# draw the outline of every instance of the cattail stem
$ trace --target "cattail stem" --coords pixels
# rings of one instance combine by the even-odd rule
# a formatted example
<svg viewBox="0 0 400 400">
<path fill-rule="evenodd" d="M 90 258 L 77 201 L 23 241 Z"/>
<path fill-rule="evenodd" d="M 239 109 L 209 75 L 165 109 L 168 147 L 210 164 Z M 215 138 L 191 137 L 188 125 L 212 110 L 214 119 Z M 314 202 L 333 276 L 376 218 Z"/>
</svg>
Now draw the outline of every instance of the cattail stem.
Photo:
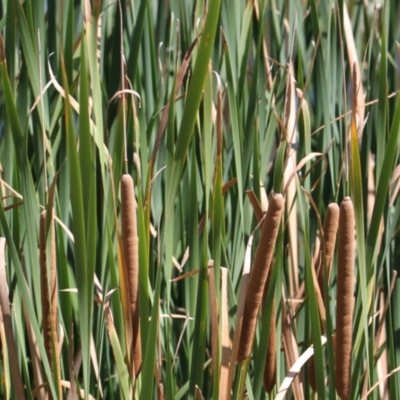
<svg viewBox="0 0 400 400">
<path fill-rule="evenodd" d="M 165 399 L 164 394 L 164 388 L 162 383 L 158 383 L 157 386 L 157 400 L 163 400 Z"/>
<path fill-rule="evenodd" d="M 263 294 L 264 286 L 267 278 L 273 255 L 276 240 L 279 228 L 284 201 L 282 194 L 275 194 L 270 201 L 268 210 L 262 228 L 261 238 L 257 248 L 253 269 L 250 278 L 247 290 L 243 319 L 237 359 L 240 363 L 249 356 L 251 351 L 256 324 L 261 301 Z"/>
<path fill-rule="evenodd" d="M 132 326 L 131 362 L 134 367 L 136 377 L 139 374 L 142 362 L 140 329 L 139 310 L 139 274 L 138 251 L 138 241 L 135 200 L 133 180 L 129 174 L 123 174 L 121 181 L 121 204 L 122 226 L 122 238 L 124 266 L 127 272 L 128 283 L 127 288 L 129 295 L 129 304 L 131 316 Z"/>
<path fill-rule="evenodd" d="M 231 348 L 230 344 L 229 327 L 229 318 L 228 295 L 228 269 L 223 267 L 221 269 L 221 343 L 222 347 L 221 352 L 221 361 L 220 382 L 220 386 L 219 399 L 225 400 L 228 388 L 229 376 L 229 357 Z"/>
<path fill-rule="evenodd" d="M 276 383 L 276 326 L 275 303 L 275 299 L 273 299 L 270 321 L 268 337 L 268 345 L 266 357 L 264 373 L 263 378 L 263 383 L 264 389 L 267 393 L 271 393 Z M 265 308 L 268 291 L 270 286 L 270 282 L 274 266 L 274 261 L 273 261 L 269 270 L 267 281 L 266 281 L 263 293 L 262 302 L 263 313 L 265 312 Z"/>
<path fill-rule="evenodd" d="M 49 233 L 50 237 L 50 264 L 48 269 L 48 264 L 46 248 L 47 248 L 46 221 L 47 212 L 43 211 L 40 216 L 40 241 L 39 248 L 41 287 L 42 315 L 43 313 L 42 325 L 45 349 L 53 376 L 58 392 L 58 398 L 62 398 L 60 367 L 60 358 L 58 344 L 59 339 L 58 330 L 58 307 L 57 294 L 56 257 L 55 232 L 53 217 L 51 217 Z"/>
<path fill-rule="evenodd" d="M 354 260 L 355 242 L 354 213 L 353 204 L 350 197 L 346 197 L 342 202 L 340 206 L 339 225 L 338 254 L 337 291 L 336 322 L 336 343 L 335 376 L 336 389 L 341 400 L 346 400 L 350 398 L 351 388 L 351 363 L 352 341 L 352 328 L 354 304 Z"/>
</svg>

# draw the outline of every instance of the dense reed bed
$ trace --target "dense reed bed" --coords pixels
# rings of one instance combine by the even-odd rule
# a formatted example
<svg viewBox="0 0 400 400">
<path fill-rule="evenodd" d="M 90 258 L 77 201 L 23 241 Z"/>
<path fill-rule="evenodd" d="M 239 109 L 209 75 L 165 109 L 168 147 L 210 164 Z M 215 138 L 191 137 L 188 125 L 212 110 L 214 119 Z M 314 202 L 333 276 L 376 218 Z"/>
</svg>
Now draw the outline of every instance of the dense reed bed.
<svg viewBox="0 0 400 400">
<path fill-rule="evenodd" d="M 400 6 L 397 1 L 315 1 L 141 0 L 65 1 L 0 0 L 0 399 L 123 399 L 158 400 L 361 399 L 400 399 L 400 317 L 398 311 L 400 288 L 397 276 L 399 262 L 400 176 L 399 24 Z"/>
</svg>

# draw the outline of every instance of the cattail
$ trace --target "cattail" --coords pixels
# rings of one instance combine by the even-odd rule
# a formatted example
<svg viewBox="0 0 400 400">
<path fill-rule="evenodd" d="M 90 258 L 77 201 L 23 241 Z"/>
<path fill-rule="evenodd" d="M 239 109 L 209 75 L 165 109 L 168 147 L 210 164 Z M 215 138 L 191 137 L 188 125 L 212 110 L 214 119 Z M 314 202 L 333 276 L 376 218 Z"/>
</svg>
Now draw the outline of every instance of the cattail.
<svg viewBox="0 0 400 400">
<path fill-rule="evenodd" d="M 60 399 L 62 395 L 60 369 L 60 363 L 58 345 L 58 314 L 56 264 L 56 257 L 55 234 L 53 217 L 50 222 L 50 264 L 48 269 L 46 246 L 47 241 L 46 236 L 46 211 L 43 211 L 40 216 L 40 242 L 39 247 L 40 269 L 41 282 L 42 320 L 42 325 L 45 349 L 54 380 L 57 383 L 58 395 Z"/>
<path fill-rule="evenodd" d="M 269 334 L 267 354 L 266 360 L 263 380 L 263 384 L 264 388 L 267 393 L 271 393 L 276 383 L 276 324 L 275 305 L 275 301 L 273 301 L 271 313 L 271 318 L 269 330 Z"/>
<path fill-rule="evenodd" d="M 247 290 L 246 298 L 237 359 L 240 363 L 250 355 L 257 319 L 258 312 L 263 294 L 263 290 L 271 263 L 277 236 L 279 228 L 284 201 L 282 194 L 275 194 L 270 201 L 268 210 L 262 227 L 262 231 L 259 243 L 257 249 L 254 263 Z"/>
<path fill-rule="evenodd" d="M 354 285 L 354 262 L 355 240 L 354 215 L 353 204 L 350 197 L 346 197 L 342 202 L 340 206 L 339 225 L 338 256 L 337 289 L 336 324 L 336 343 L 335 376 L 336 389 L 341 400 L 346 400 L 350 398 L 351 386 L 351 363 L 352 341 L 352 327 L 354 303 L 353 287 Z"/>
<path fill-rule="evenodd" d="M 139 274 L 138 251 L 138 242 L 135 201 L 133 181 L 129 174 L 123 174 L 121 181 L 121 203 L 122 225 L 122 233 L 123 255 L 124 263 L 127 273 L 128 285 L 127 289 L 129 294 L 129 303 L 132 325 L 132 334 L 131 361 L 133 364 L 135 372 L 135 377 L 139 374 L 142 362 L 139 311 Z"/>
<path fill-rule="evenodd" d="M 331 267 L 331 262 L 332 260 L 336 242 L 336 236 L 339 218 L 339 206 L 335 203 L 330 203 L 327 208 L 323 227 L 323 231 L 325 243 L 325 255 L 326 265 L 327 279 L 329 282 Z M 318 283 L 321 294 L 323 300 L 324 298 L 324 285 L 325 273 L 323 261 L 316 264 L 320 264 L 319 268 L 318 279 Z M 320 261 L 322 258 L 320 256 Z"/>
<path fill-rule="evenodd" d="M 326 273 L 328 283 L 330 278 L 331 264 L 335 247 L 339 216 L 339 206 L 335 203 L 330 203 L 327 208 L 323 228 L 323 232 L 325 244 L 325 265 L 323 262 L 322 255 L 320 254 L 315 265 L 319 267 L 317 279 L 318 281 L 318 288 L 316 288 L 316 294 L 319 289 L 322 305 L 324 301 L 324 290 L 325 268 L 326 268 L 327 275 Z M 312 356 L 309 361 L 309 383 L 314 392 L 317 392 L 315 370 L 315 363 L 314 356 Z M 323 323 L 321 323 L 321 329 L 323 333 Z"/>
</svg>

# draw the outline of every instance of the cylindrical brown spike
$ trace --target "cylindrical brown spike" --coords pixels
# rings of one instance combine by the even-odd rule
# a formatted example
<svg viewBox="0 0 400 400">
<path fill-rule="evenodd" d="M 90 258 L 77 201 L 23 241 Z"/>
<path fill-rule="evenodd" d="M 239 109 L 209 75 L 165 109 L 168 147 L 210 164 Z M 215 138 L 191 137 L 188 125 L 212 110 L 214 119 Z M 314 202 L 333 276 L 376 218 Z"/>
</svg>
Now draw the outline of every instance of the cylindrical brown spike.
<svg viewBox="0 0 400 400">
<path fill-rule="evenodd" d="M 330 203 L 327 208 L 323 227 L 325 246 L 326 264 L 327 276 L 328 282 L 330 276 L 331 264 L 335 247 L 336 241 L 336 237 L 338 225 L 339 217 L 339 206 L 335 203 Z M 319 263 L 321 264 L 319 269 L 318 278 L 318 282 L 322 298 L 324 300 L 324 267 L 323 263 Z"/>
<path fill-rule="evenodd" d="M 336 324 L 336 337 L 335 380 L 337 393 L 342 400 L 346 400 L 350 398 L 351 390 L 351 364 L 352 342 L 352 330 L 354 303 L 354 263 L 355 241 L 355 229 L 353 204 L 350 197 L 346 197 L 342 202 L 340 206 L 339 225 L 338 256 L 337 289 Z"/>
<path fill-rule="evenodd" d="M 136 377 L 140 371 L 142 362 L 140 329 L 139 308 L 139 274 L 138 251 L 138 239 L 135 200 L 133 180 L 129 174 L 123 174 L 121 181 L 121 203 L 122 225 L 122 236 L 124 263 L 127 270 L 129 292 L 130 308 L 132 319 L 132 340 L 131 359 L 134 364 Z"/>
<path fill-rule="evenodd" d="M 271 393 L 276 383 L 276 331 L 275 304 L 275 300 L 272 305 L 271 318 L 269 332 L 268 347 L 263 380 L 263 384 L 264 388 L 267 393 Z"/>
<path fill-rule="evenodd" d="M 237 361 L 241 362 L 249 356 L 251 351 L 258 314 L 265 284 L 272 259 L 276 240 L 278 233 L 284 202 L 282 194 L 275 194 L 271 199 L 264 223 L 263 222 L 261 237 L 256 252 L 255 259 L 248 286 L 247 291 L 244 311 L 239 345 Z"/>
<path fill-rule="evenodd" d="M 326 267 L 328 283 L 330 278 L 331 264 L 336 242 L 336 237 L 339 218 L 339 206 L 335 203 L 330 203 L 327 208 L 323 228 L 323 232 L 325 244 L 325 266 L 324 264 L 321 251 L 317 260 L 315 269 L 319 268 L 317 277 L 318 283 L 318 287 L 321 297 L 323 303 L 324 301 L 324 290 L 325 268 Z M 309 382 L 311 387 L 314 392 L 317 392 L 315 370 L 315 360 L 313 355 L 309 361 L 308 365 L 309 375 Z M 321 321 L 321 331 L 323 332 L 324 327 Z M 325 304 L 325 309 L 329 305 Z"/>
</svg>

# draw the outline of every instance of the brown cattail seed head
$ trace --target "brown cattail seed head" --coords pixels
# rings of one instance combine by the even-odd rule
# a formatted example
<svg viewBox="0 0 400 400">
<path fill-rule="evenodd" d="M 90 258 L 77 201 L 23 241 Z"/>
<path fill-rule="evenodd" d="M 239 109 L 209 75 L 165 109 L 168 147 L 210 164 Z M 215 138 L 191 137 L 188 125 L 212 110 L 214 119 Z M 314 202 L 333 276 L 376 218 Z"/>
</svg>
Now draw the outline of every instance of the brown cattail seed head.
<svg viewBox="0 0 400 400">
<path fill-rule="evenodd" d="M 254 263 L 247 290 L 240 339 L 237 359 L 240 363 L 250 355 L 258 314 L 265 284 L 272 259 L 276 240 L 279 228 L 284 202 L 282 194 L 275 194 L 270 201 L 268 210 L 262 226 L 262 231 L 255 257 Z"/>
<path fill-rule="evenodd" d="M 326 214 L 325 216 L 323 229 L 325 244 L 326 266 L 327 276 L 328 282 L 329 280 L 331 267 L 331 263 L 335 247 L 339 216 L 339 206 L 335 203 L 330 203 L 327 208 Z M 324 300 L 324 275 L 325 277 L 324 263 L 320 262 L 318 277 L 318 282 L 322 298 Z M 320 259 L 322 260 L 322 256 Z"/>
<path fill-rule="evenodd" d="M 123 174 L 121 181 L 121 203 L 122 225 L 122 237 L 124 264 L 127 271 L 129 298 L 129 304 L 132 321 L 132 360 L 135 370 L 135 375 L 139 374 L 142 362 L 141 351 L 140 324 L 139 315 L 139 274 L 138 251 L 138 242 L 135 200 L 133 181 L 129 174 Z"/>
<path fill-rule="evenodd" d="M 354 213 L 353 204 L 350 197 L 346 197 L 342 202 L 340 206 L 339 225 L 338 254 L 337 291 L 336 322 L 336 343 L 335 376 L 336 389 L 341 400 L 346 400 L 350 398 L 351 388 L 351 364 L 352 342 L 352 328 L 354 304 L 354 274 L 355 232 Z"/>
<path fill-rule="evenodd" d="M 318 269 L 318 274 L 317 278 L 318 282 L 318 288 L 316 288 L 316 293 L 318 297 L 317 291 L 319 290 L 321 301 L 324 302 L 324 287 L 325 271 L 329 283 L 331 264 L 336 242 L 336 237 L 339 218 L 339 206 L 335 203 L 330 203 L 327 208 L 323 228 L 323 233 L 325 245 L 325 263 L 324 263 L 322 250 L 319 254 L 316 264 L 316 269 Z M 308 365 L 309 371 L 309 382 L 313 392 L 317 392 L 315 370 L 315 360 L 313 355 L 309 361 Z M 324 332 L 324 325 L 321 320 L 321 331 Z"/>
</svg>

